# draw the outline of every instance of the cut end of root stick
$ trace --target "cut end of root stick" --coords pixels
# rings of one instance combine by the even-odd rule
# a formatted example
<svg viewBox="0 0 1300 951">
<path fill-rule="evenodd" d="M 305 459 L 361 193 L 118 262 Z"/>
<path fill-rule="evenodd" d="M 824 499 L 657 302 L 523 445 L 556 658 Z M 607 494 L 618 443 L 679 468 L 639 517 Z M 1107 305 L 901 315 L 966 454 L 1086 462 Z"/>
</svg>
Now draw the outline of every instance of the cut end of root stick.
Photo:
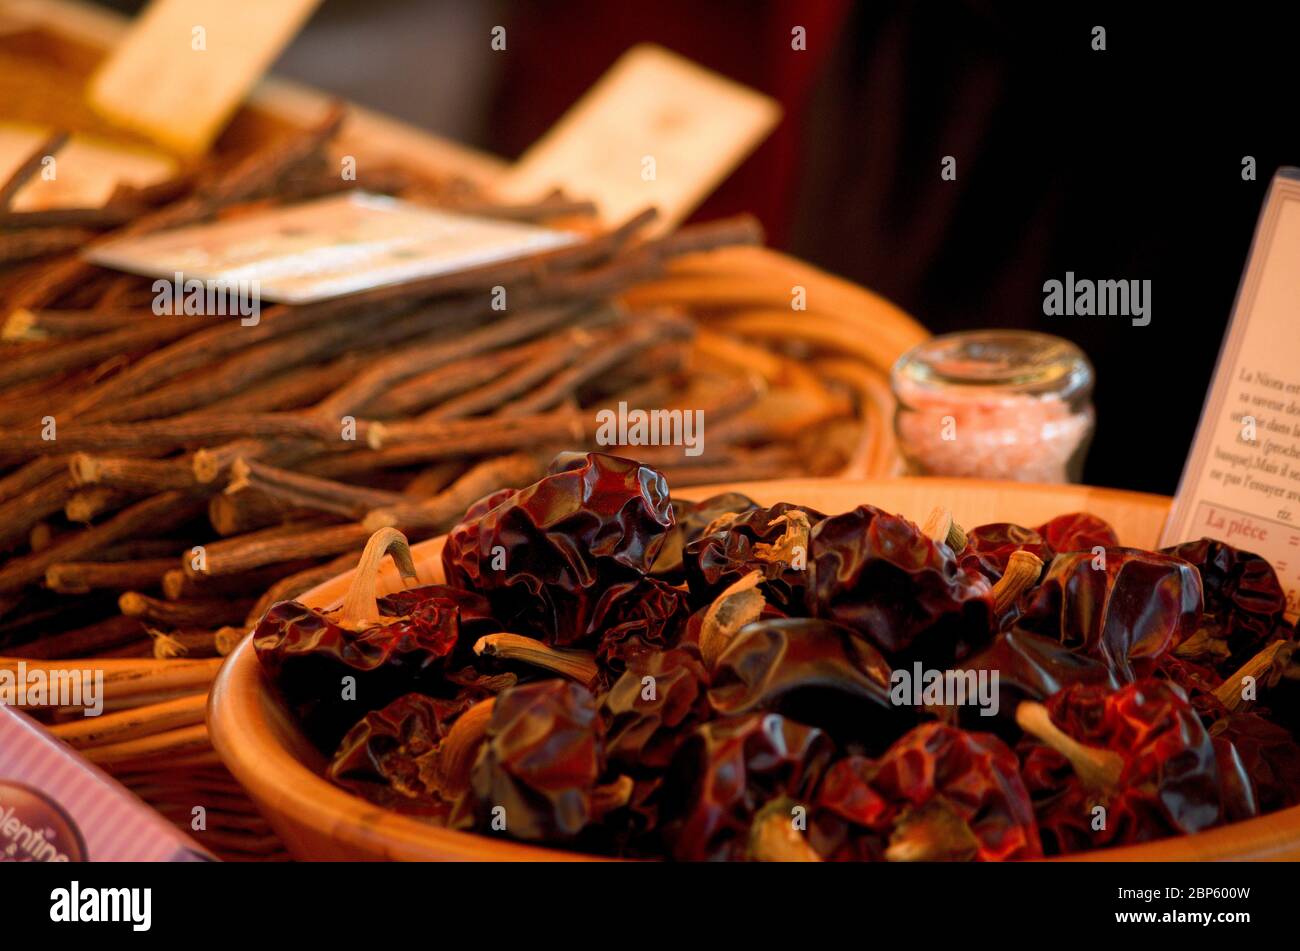
<svg viewBox="0 0 1300 951">
<path fill-rule="evenodd" d="M 118 603 L 120 612 L 129 617 L 143 617 L 147 612 L 148 606 L 144 596 L 137 592 L 129 591 L 119 596 Z"/>
<path fill-rule="evenodd" d="M 251 470 L 246 460 L 241 456 L 234 461 L 230 469 L 230 478 L 223 494 L 235 494 L 248 488 Z"/>
<path fill-rule="evenodd" d="M 69 467 L 73 482 L 78 486 L 94 484 L 99 481 L 100 467 L 97 461 L 88 454 L 79 452 L 73 455 Z"/>
<path fill-rule="evenodd" d="M 191 462 L 191 468 L 196 481 L 202 484 L 209 483 L 217 479 L 220 473 L 220 465 L 215 455 L 207 449 L 199 449 L 194 452 Z"/>
<path fill-rule="evenodd" d="M 17 341 L 39 339 L 44 335 L 33 330 L 37 322 L 36 315 L 31 311 L 25 308 L 20 308 L 11 312 L 0 331 L 0 339 L 7 341 Z"/>
<path fill-rule="evenodd" d="M 237 647 L 248 633 L 247 629 L 240 627 L 227 627 L 218 628 L 214 635 L 214 643 L 219 656 L 227 656 Z"/>
<path fill-rule="evenodd" d="M 159 659 L 166 659 L 185 656 L 189 653 L 187 648 L 178 640 L 162 632 L 150 630 L 150 634 L 153 638 L 153 655 Z"/>
</svg>

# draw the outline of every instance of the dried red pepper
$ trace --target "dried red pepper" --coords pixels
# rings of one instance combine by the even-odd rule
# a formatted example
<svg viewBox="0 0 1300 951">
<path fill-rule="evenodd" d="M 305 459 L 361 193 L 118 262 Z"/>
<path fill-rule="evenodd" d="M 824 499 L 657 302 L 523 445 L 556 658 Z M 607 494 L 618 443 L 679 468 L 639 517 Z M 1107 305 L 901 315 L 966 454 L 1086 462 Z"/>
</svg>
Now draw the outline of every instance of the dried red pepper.
<svg viewBox="0 0 1300 951">
<path fill-rule="evenodd" d="M 762 808 L 772 801 L 807 802 L 833 754 L 833 745 L 823 732 L 770 713 L 713 721 L 694 730 L 678 752 L 663 790 L 662 833 L 670 853 L 680 861 L 749 859 L 751 827 Z"/>
<path fill-rule="evenodd" d="M 1257 812 L 1268 812 L 1300 803 L 1300 747 L 1287 729 L 1254 713 L 1239 713 L 1223 716 L 1208 728 L 1217 745 L 1230 744 L 1239 758 L 1242 770 L 1250 777 L 1253 793 L 1258 805 Z M 1231 818 L 1245 818 L 1250 816 L 1240 815 Z"/>
<path fill-rule="evenodd" d="M 894 705 L 890 696 L 890 667 L 878 651 L 852 630 L 822 620 L 793 618 L 755 622 L 741 629 L 722 654 L 714 670 L 708 696 L 714 711 L 721 716 L 735 716 L 760 711 L 778 712 L 795 721 L 820 728 L 838 741 L 858 743 L 877 752 L 916 722 L 913 709 Z"/>
<path fill-rule="evenodd" d="M 403 811 L 446 817 L 450 806 L 441 800 L 437 772 L 437 749 L 449 730 L 449 723 L 471 704 L 468 696 L 447 701 L 412 692 L 398 698 L 380 710 L 369 712 L 344 737 L 329 766 L 329 776 L 341 784 L 357 790 L 374 802 Z"/>
<path fill-rule="evenodd" d="M 531 841 L 563 842 L 577 837 L 592 820 L 597 781 L 604 768 L 604 747 L 593 696 L 582 686 L 565 680 L 553 679 L 521 685 L 502 692 L 496 698 L 483 743 L 471 775 L 471 789 L 457 807 L 454 823 L 459 827 Z"/>
<path fill-rule="evenodd" d="M 316 743 L 331 752 L 345 732 L 364 715 L 411 691 L 439 694 L 444 665 L 464 633 L 470 636 L 494 625 L 487 600 L 471 592 L 442 585 L 426 585 L 377 600 L 373 592 L 379 563 L 391 548 L 405 578 L 415 580 L 415 570 L 404 539 L 393 529 L 377 532 L 367 547 L 342 610 L 338 614 L 308 607 L 296 601 L 279 602 L 269 610 L 255 630 L 254 646 L 260 662 Z"/>
<path fill-rule="evenodd" d="M 1014 723 L 1015 709 L 1024 700 L 1043 701 L 1064 688 L 1077 684 L 1119 687 L 1113 674 L 1102 661 L 1068 648 L 1054 640 L 1013 627 L 999 634 L 990 645 L 960 665 L 961 670 L 997 672 L 998 710 L 996 717 L 986 717 L 973 707 L 964 707 L 952 712 L 952 716 L 968 728 L 990 730 L 1010 741 L 1019 737 L 1021 731 Z"/>
<path fill-rule="evenodd" d="M 593 452 L 580 464 L 542 479 L 475 517 L 462 522 L 449 533 L 442 555 L 447 583 L 485 594 L 506 629 L 532 635 L 557 646 L 594 647 L 602 634 L 597 618 L 612 614 L 607 592 L 617 585 L 631 583 L 625 590 L 637 593 L 635 584 L 648 573 L 673 523 L 666 482 L 657 471 L 628 460 Z"/>
<path fill-rule="evenodd" d="M 1120 546 L 1118 537 L 1111 526 L 1105 520 L 1088 513 L 1072 513 L 1058 516 L 1039 526 L 1036 530 L 1053 552 L 1060 553 L 1091 551 L 1097 548 L 1111 548 Z"/>
<path fill-rule="evenodd" d="M 828 772 L 814 799 L 811 842 L 827 858 L 908 861 L 940 859 L 994 861 L 1037 858 L 1042 854 L 1031 801 L 1019 774 L 1016 754 L 992 734 L 969 732 L 938 723 L 920 725 L 895 742 L 878 761 L 856 756 L 840 760 Z"/>
<path fill-rule="evenodd" d="M 1293 632 L 1285 620 L 1286 596 L 1272 566 L 1259 556 L 1212 539 L 1204 538 L 1162 550 L 1194 565 L 1199 571 L 1203 586 L 1204 612 L 1194 633 L 1177 647 L 1178 656 L 1213 668 L 1225 676 L 1233 672 L 1273 639 L 1292 639 Z"/>
<path fill-rule="evenodd" d="M 633 657 L 670 649 L 679 642 L 690 614 L 690 606 L 685 592 L 657 579 L 648 578 L 612 584 L 597 598 L 588 626 L 600 632 L 596 650 L 598 658 L 610 669 L 620 672 Z"/>
<path fill-rule="evenodd" d="M 821 520 L 812 533 L 805 606 L 808 614 L 851 627 L 867 638 L 895 664 L 920 660 L 938 668 L 963 659 L 990 640 L 994 632 L 990 583 L 980 573 L 961 569 L 949 546 L 926 537 L 914 523 L 864 504 L 851 512 Z"/>
<path fill-rule="evenodd" d="M 1196 711 L 1175 686 L 1148 677 L 1115 690 L 1092 686 L 1072 686 L 1050 698 L 1045 707 L 1022 704 L 1016 718 L 1036 739 L 1024 743 L 1022 773 L 1035 805 L 1044 847 L 1050 855 L 1148 841 L 1173 834 L 1191 834 L 1216 825 L 1225 817 L 1223 781 L 1214 743 Z M 1250 787 L 1249 777 L 1237 776 L 1237 786 Z"/>
<path fill-rule="evenodd" d="M 690 730 L 709 719 L 712 713 L 707 694 L 708 676 L 696 650 L 684 647 L 640 655 L 629 661 L 623 674 L 600 699 L 600 714 L 605 725 L 606 749 L 610 764 L 634 776 L 652 775 L 666 767 Z"/>
<path fill-rule="evenodd" d="M 978 571 L 992 582 L 998 581 L 1005 571 L 1011 554 L 1016 551 L 1028 551 L 1035 555 L 1046 565 L 1050 563 L 1055 551 L 1038 532 L 1016 524 L 1003 522 L 978 526 L 967 533 L 967 545 L 959 554 L 959 564 L 968 571 Z"/>
<path fill-rule="evenodd" d="M 672 503 L 675 524 L 669 533 L 650 571 L 651 576 L 676 584 L 686 581 L 684 558 L 685 547 L 696 541 L 712 523 L 721 517 L 730 513 L 743 514 L 759 509 L 759 505 L 747 496 L 736 492 L 728 492 L 709 497 L 699 502 L 675 499 Z"/>
<path fill-rule="evenodd" d="M 807 507 L 780 502 L 772 507 L 747 509 L 718 516 L 699 537 L 685 546 L 683 559 L 686 577 L 693 599 L 698 603 L 709 603 L 730 586 L 754 570 L 762 571 L 764 595 L 769 602 L 785 610 L 801 602 L 807 577 L 809 535 L 813 526 L 825 517 L 821 513 Z"/>
<path fill-rule="evenodd" d="M 1200 614 L 1201 598 L 1200 578 L 1195 569 L 1183 560 L 1167 555 L 1126 548 L 1109 548 L 1099 555 L 1088 552 L 1057 555 L 1039 585 L 1021 599 L 1019 616 L 1014 622 L 1014 629 L 1055 640 L 1064 647 L 1104 662 L 1118 683 L 1127 683 L 1153 672 L 1162 657 L 1193 634 Z"/>
</svg>

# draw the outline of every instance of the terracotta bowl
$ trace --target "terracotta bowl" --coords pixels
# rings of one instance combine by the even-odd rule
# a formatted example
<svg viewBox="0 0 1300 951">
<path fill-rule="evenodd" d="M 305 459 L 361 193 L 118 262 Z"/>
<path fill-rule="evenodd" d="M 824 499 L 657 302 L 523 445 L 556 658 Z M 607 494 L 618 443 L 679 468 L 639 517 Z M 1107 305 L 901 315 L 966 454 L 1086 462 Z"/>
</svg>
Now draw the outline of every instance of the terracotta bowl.
<svg viewBox="0 0 1300 951">
<path fill-rule="evenodd" d="M 229 657 L 212 688 L 208 716 L 213 746 L 296 858 L 307 860 L 588 860 L 594 857 L 433 827 L 375 806 L 329 782 L 323 775 L 325 759 L 307 742 L 264 678 L 248 637 Z M 690 489 L 681 495 L 700 499 L 721 490 L 742 491 L 764 505 L 789 500 L 837 514 L 865 501 L 920 521 L 936 503 L 948 506 L 960 523 L 970 526 L 999 520 L 1033 525 L 1065 512 L 1090 511 L 1112 522 L 1124 544 L 1154 548 L 1170 502 L 1166 497 L 1078 486 L 1052 486 L 937 479 L 900 479 L 887 481 L 787 480 Z M 1113 861 L 1258 859 L 1300 859 L 1300 806 L 1192 836 L 1086 854 L 1081 859 Z M 441 537 L 413 548 L 422 581 L 441 581 Z M 325 606 L 341 600 L 352 575 L 348 572 L 320 586 L 300 599 L 309 604 Z M 380 578 L 380 593 L 398 589 L 398 580 L 390 560 Z"/>
</svg>

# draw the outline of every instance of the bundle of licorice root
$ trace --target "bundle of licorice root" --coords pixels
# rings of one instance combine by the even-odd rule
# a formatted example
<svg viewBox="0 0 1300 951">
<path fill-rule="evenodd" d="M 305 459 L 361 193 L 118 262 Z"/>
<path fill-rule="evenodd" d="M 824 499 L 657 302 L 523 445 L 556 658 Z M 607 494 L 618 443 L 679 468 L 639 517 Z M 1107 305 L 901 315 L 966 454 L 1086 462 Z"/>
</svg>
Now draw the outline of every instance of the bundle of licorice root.
<svg viewBox="0 0 1300 951">
<path fill-rule="evenodd" d="M 493 490 L 532 483 L 557 451 L 599 447 L 640 456 L 668 473 L 674 486 L 792 474 L 834 474 L 850 454 L 861 427 L 855 400 L 783 355 L 737 341 L 719 358 L 719 336 L 711 331 L 702 350 L 696 323 L 683 307 L 623 304 L 624 291 L 663 274 L 669 261 L 762 238 L 753 220 L 733 218 L 645 238 L 651 210 L 610 231 L 595 227 L 589 204 L 556 194 L 527 206 L 497 206 L 457 181 L 433 182 L 388 169 L 342 181 L 329 148 L 344 115 L 336 110 L 323 122 L 246 155 L 147 190 L 121 190 L 105 208 L 38 213 L 8 211 L 8 202 L 40 162 L 28 162 L 0 187 L 0 650 L 0 663 L 98 664 L 110 673 L 106 715 L 88 721 L 77 709 L 39 709 L 60 735 L 189 826 L 187 803 L 199 792 L 226 808 L 206 840 L 221 855 L 267 855 L 278 846 L 250 808 L 235 808 L 236 791 L 207 742 L 201 700 L 220 661 L 271 603 L 296 596 L 349 567 L 374 527 L 393 524 L 414 540 L 443 532 L 473 502 Z M 268 307 L 254 325 L 230 317 L 154 315 L 150 280 L 94 267 L 78 251 L 107 236 L 136 235 L 221 218 L 354 186 L 469 213 L 545 223 L 579 235 L 561 249 L 317 303 Z M 647 445 L 600 421 L 631 407 L 704 420 L 693 444 Z"/>
</svg>

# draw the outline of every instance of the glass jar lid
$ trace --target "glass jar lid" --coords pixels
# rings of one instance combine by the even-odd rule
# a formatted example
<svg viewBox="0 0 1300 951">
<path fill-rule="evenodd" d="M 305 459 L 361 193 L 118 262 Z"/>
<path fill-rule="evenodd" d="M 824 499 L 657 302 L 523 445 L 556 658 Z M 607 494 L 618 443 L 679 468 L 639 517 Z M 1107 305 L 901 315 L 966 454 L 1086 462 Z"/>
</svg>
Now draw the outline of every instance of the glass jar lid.
<svg viewBox="0 0 1300 951">
<path fill-rule="evenodd" d="M 1032 331 L 1008 330 L 979 330 L 941 335 L 922 343 L 899 358 L 892 371 L 895 393 L 904 398 L 908 392 L 964 391 L 973 397 L 979 389 L 1008 395 L 1012 393 L 1071 401 L 1088 397 L 1093 385 L 1093 369 L 1083 352 L 1071 342 L 1051 335 Z"/>
</svg>

